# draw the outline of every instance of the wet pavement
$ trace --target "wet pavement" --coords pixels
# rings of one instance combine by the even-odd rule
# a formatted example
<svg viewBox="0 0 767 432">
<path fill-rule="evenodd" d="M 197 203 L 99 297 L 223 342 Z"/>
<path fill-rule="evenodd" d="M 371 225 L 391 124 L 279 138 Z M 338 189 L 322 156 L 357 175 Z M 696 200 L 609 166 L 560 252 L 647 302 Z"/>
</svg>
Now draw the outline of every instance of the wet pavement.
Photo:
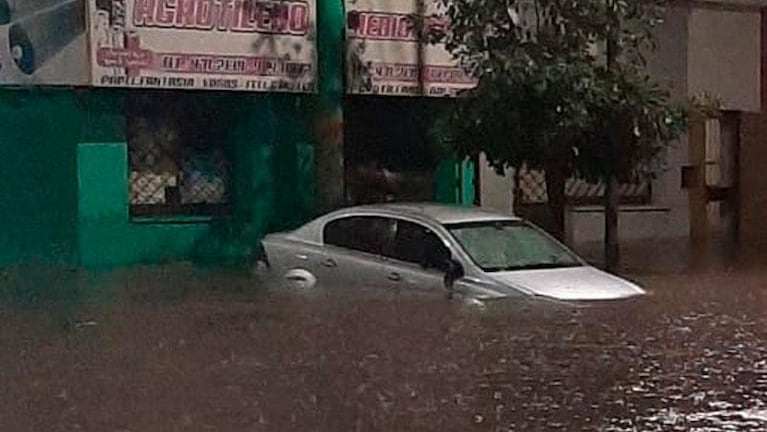
<svg viewBox="0 0 767 432">
<path fill-rule="evenodd" d="M 6 304 L 0 311 L 0 431 L 379 431 L 767 431 L 767 272 L 754 265 L 742 268 L 632 276 L 651 292 L 645 299 L 589 309 L 528 303 L 498 304 L 481 313 L 438 299 L 358 295 L 348 290 L 330 295 L 300 296 L 258 291 L 245 276 L 191 271 L 72 277 L 71 286 L 110 293 L 108 302 L 84 294 L 71 298 Z M 47 291 L 56 291 L 56 276 Z"/>
</svg>

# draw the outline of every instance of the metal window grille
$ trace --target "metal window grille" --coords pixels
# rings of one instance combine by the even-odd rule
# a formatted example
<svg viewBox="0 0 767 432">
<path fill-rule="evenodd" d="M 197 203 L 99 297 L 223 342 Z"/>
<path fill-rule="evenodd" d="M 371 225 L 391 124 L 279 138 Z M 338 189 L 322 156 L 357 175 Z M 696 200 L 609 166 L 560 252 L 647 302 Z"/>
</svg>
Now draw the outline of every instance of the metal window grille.
<svg viewBox="0 0 767 432">
<path fill-rule="evenodd" d="M 130 211 L 132 216 L 171 216 L 178 215 L 201 216 L 219 216 L 227 214 L 230 209 L 230 164 L 221 138 L 209 129 L 216 113 L 186 96 L 150 93 L 130 96 L 126 106 L 126 125 L 128 140 Z"/>
<path fill-rule="evenodd" d="M 530 170 L 522 168 L 516 175 L 516 196 L 521 205 L 534 205 L 547 203 L 548 199 L 545 172 L 540 170 Z M 567 181 L 565 188 L 565 193 L 568 203 L 572 205 L 584 205 L 599 204 L 603 202 L 605 187 L 601 184 L 590 183 L 583 180 L 572 178 Z M 651 200 L 651 185 L 649 181 L 639 181 L 619 185 L 620 204 L 648 204 Z"/>
<path fill-rule="evenodd" d="M 520 204 L 543 204 L 548 202 L 548 197 L 544 171 L 537 170 L 530 170 L 523 168 L 516 173 L 516 195 L 517 199 Z"/>
</svg>

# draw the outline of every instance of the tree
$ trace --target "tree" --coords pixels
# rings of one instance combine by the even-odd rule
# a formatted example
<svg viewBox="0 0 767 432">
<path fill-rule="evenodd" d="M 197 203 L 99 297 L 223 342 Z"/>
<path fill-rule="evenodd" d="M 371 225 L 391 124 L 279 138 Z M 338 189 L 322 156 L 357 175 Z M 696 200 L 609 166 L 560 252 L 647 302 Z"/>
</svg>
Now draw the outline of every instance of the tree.
<svg viewBox="0 0 767 432">
<path fill-rule="evenodd" d="M 654 48 L 653 29 L 662 20 L 667 0 L 441 0 L 450 21 L 449 32 L 431 37 L 446 43 L 447 47 L 478 80 L 477 87 L 462 94 L 446 123 L 457 153 L 470 158 L 484 152 L 492 166 L 502 173 L 508 168 L 545 169 L 550 204 L 558 221 L 557 235 L 561 237 L 564 229 L 565 182 L 571 176 L 606 184 L 606 265 L 612 269 L 617 265 L 617 202 L 614 189 L 617 182 L 654 175 L 661 153 L 686 129 L 686 107 L 671 101 L 670 94 L 651 80 L 645 66 L 645 54 Z"/>
</svg>

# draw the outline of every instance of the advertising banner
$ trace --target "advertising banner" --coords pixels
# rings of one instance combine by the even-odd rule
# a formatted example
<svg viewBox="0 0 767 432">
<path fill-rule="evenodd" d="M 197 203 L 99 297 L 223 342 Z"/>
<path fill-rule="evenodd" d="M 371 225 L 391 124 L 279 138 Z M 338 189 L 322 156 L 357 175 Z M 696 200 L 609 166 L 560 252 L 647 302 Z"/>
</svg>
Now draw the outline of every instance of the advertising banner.
<svg viewBox="0 0 767 432">
<path fill-rule="evenodd" d="M 93 86 L 281 92 L 315 92 L 316 72 L 316 15 L 315 0 L 90 0 L 91 53 Z"/>
<path fill-rule="evenodd" d="M 459 90 L 471 88 L 476 84 L 475 80 L 460 67 L 443 45 L 422 43 L 420 53 L 416 29 L 417 19 L 421 19 L 426 32 L 446 29 L 448 24 L 436 0 L 424 0 L 426 10 L 418 11 L 416 0 L 346 0 L 347 72 L 347 92 L 353 94 L 367 94 L 409 96 L 454 96 Z"/>
<path fill-rule="evenodd" d="M 0 0 L 0 85 L 87 85 L 89 80 L 86 15 L 85 6 L 87 0 Z"/>
</svg>

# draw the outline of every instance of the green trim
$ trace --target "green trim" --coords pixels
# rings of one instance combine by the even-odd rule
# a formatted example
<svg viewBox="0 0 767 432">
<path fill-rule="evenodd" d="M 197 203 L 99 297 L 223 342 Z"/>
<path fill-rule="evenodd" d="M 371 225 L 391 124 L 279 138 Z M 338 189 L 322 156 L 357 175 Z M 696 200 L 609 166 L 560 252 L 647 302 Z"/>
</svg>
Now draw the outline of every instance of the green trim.
<svg viewBox="0 0 767 432">
<path fill-rule="evenodd" d="M 475 198 L 474 178 L 475 174 L 474 164 L 469 158 L 459 162 L 455 157 L 444 158 L 438 165 L 435 173 L 436 179 L 436 185 L 435 198 L 437 202 L 470 206 L 474 204 Z"/>
<path fill-rule="evenodd" d="M 0 4 L 0 25 L 8 25 L 11 21 L 11 11 L 9 3 L 6 1 L 2 1 Z"/>
</svg>

